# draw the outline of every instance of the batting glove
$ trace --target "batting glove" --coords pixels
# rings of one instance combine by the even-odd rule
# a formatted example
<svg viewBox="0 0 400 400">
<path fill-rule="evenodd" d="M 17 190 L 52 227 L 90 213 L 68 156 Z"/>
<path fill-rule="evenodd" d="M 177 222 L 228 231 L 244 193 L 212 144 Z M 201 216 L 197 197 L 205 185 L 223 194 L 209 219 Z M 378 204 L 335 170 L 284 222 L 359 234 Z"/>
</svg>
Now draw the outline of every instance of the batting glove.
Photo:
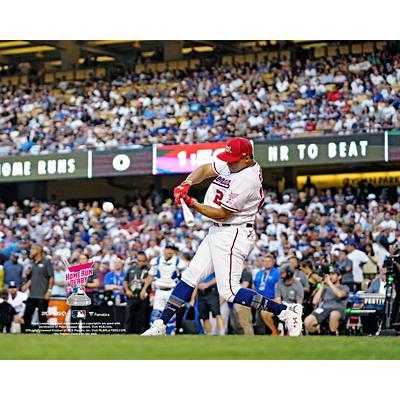
<svg viewBox="0 0 400 400">
<path fill-rule="evenodd" d="M 188 195 L 184 195 L 186 196 L 182 197 L 185 202 L 189 207 L 193 207 L 195 203 L 195 200 Z M 179 203 L 180 205 L 180 201 L 179 199 Z"/>
<path fill-rule="evenodd" d="M 189 190 L 191 186 L 189 182 L 184 181 L 178 186 L 173 189 L 173 194 L 175 199 L 175 203 L 180 204 L 180 199 L 187 195 Z"/>
</svg>

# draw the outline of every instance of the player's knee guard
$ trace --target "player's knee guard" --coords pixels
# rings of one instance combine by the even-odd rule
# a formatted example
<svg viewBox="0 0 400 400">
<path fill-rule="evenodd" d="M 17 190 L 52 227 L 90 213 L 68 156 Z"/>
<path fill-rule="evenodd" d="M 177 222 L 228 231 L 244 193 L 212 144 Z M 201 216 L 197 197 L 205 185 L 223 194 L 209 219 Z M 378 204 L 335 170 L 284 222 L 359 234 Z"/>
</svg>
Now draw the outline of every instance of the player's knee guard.
<svg viewBox="0 0 400 400">
<path fill-rule="evenodd" d="M 153 309 L 151 314 L 150 321 L 152 324 L 155 320 L 160 319 L 162 312 L 161 310 Z"/>
</svg>

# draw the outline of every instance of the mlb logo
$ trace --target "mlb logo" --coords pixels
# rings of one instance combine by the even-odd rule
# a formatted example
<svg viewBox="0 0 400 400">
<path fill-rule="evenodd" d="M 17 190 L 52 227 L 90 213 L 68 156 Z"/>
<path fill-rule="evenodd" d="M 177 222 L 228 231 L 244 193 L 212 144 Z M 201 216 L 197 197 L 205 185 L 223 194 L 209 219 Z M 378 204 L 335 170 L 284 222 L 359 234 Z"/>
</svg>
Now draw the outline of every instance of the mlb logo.
<svg viewBox="0 0 400 400">
<path fill-rule="evenodd" d="M 72 313 L 72 318 L 84 318 L 82 319 L 86 318 L 86 310 L 73 310 Z"/>
</svg>

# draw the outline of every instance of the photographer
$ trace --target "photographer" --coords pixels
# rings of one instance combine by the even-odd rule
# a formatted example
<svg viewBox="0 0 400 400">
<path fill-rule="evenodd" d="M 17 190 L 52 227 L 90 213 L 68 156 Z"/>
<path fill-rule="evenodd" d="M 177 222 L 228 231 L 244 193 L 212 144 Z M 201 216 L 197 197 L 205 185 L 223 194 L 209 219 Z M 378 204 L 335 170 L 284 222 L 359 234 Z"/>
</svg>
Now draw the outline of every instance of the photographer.
<svg viewBox="0 0 400 400">
<path fill-rule="evenodd" d="M 329 274 L 325 275 L 324 280 L 313 298 L 313 303 L 315 307 L 314 311 L 304 320 L 306 331 L 310 333 L 320 333 L 320 326 L 325 320 L 329 320 L 329 330 L 332 335 L 337 335 L 340 322 L 340 320 L 345 318 L 345 312 L 346 300 L 349 294 L 349 288 L 346 286 L 341 284 L 341 274 L 339 269 L 330 267 L 330 271 Z"/>
<path fill-rule="evenodd" d="M 129 267 L 124 278 L 124 287 L 127 297 L 126 320 L 125 325 L 126 329 L 126 333 L 141 334 L 148 328 L 149 312 L 149 294 L 151 290 L 151 286 L 148 286 L 145 291 L 141 293 L 145 281 L 148 275 L 149 268 L 146 253 L 139 251 L 137 257 L 137 262 Z"/>
<path fill-rule="evenodd" d="M 281 280 L 276 284 L 275 291 L 276 301 L 279 303 L 283 302 L 286 303 L 295 303 L 302 304 L 304 297 L 304 290 L 302 284 L 294 277 L 295 273 L 294 269 L 289 265 L 287 265 L 280 268 L 280 274 Z"/>
</svg>

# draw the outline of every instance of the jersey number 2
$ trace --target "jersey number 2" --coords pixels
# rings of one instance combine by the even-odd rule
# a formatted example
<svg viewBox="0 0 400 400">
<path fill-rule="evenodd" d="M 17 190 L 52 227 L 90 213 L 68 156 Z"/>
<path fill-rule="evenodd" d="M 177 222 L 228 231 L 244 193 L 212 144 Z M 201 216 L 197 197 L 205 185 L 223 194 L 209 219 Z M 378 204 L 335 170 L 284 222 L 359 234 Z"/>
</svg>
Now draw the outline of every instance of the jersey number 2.
<svg viewBox="0 0 400 400">
<path fill-rule="evenodd" d="M 217 188 L 215 197 L 213 201 L 213 202 L 219 206 L 221 205 L 221 201 L 223 197 L 223 192 L 218 189 Z"/>
</svg>

